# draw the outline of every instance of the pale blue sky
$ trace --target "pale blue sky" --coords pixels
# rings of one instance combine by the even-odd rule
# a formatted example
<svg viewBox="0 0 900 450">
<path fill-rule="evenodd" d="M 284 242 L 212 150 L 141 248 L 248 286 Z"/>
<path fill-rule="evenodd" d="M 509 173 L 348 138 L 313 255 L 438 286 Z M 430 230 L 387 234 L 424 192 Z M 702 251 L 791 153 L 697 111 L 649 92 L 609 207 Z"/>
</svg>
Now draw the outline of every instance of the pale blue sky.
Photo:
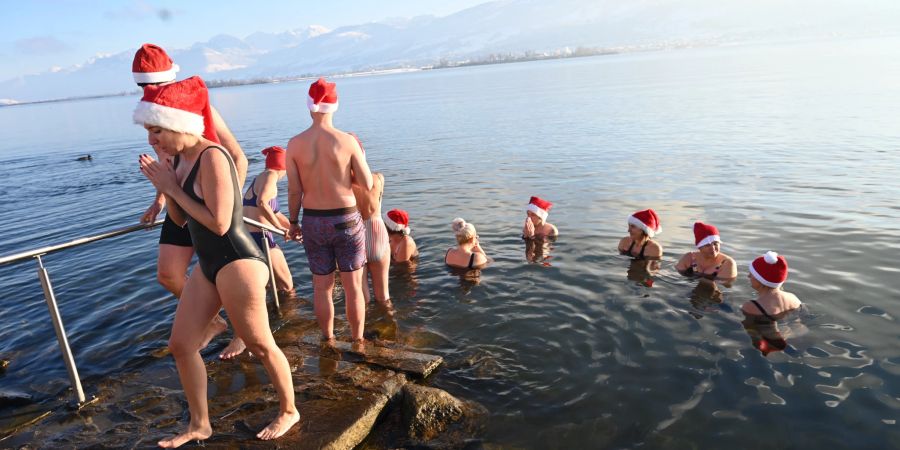
<svg viewBox="0 0 900 450">
<path fill-rule="evenodd" d="M 329 28 L 378 21 L 386 18 L 409 17 L 426 14 L 444 16 L 490 0 L 384 0 L 276 1 L 200 0 L 181 1 L 167 0 L 122 0 L 118 1 L 76 0 L 36 0 L 30 1 L 0 0 L 3 30 L 0 34 L 0 81 L 21 75 L 46 71 L 54 66 L 63 68 L 82 63 L 97 54 L 111 54 L 137 47 L 144 42 L 155 42 L 167 48 L 182 48 L 222 33 L 242 38 L 257 31 L 279 32 L 311 25 L 322 25 Z"/>
</svg>

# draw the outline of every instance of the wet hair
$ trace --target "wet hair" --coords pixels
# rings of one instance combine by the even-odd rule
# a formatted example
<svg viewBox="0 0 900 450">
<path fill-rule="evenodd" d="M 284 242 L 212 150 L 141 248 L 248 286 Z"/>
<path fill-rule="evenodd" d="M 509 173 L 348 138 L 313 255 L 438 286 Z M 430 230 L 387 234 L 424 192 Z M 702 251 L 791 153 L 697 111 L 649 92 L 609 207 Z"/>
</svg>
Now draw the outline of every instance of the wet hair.
<svg viewBox="0 0 900 450">
<path fill-rule="evenodd" d="M 471 223 L 467 223 L 463 218 L 457 218 L 452 221 L 452 228 L 456 236 L 457 242 L 460 244 L 471 242 L 476 236 L 476 229 Z"/>
</svg>

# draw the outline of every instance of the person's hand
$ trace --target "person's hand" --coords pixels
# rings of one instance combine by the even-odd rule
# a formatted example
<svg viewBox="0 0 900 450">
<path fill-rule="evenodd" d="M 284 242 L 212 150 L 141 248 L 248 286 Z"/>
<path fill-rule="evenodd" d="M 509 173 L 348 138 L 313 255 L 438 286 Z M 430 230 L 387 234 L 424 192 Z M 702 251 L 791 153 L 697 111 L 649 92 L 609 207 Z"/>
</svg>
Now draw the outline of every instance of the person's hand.
<svg viewBox="0 0 900 450">
<path fill-rule="evenodd" d="M 139 157 L 140 169 L 144 175 L 154 186 L 158 191 L 167 194 L 171 194 L 174 190 L 179 188 L 176 177 L 174 168 L 170 159 L 160 163 L 147 154 L 143 154 Z"/>
<path fill-rule="evenodd" d="M 523 238 L 530 238 L 534 237 L 535 232 L 535 228 L 534 224 L 529 217 L 527 217 L 523 228 Z"/>
<path fill-rule="evenodd" d="M 159 201 L 155 200 L 153 202 L 147 209 L 143 214 L 140 219 L 140 223 L 144 224 L 153 223 L 161 212 L 163 207 L 163 203 Z"/>
<path fill-rule="evenodd" d="M 299 224 L 293 223 L 295 224 L 291 224 L 287 234 L 288 239 L 301 243 L 303 242 L 302 230 Z"/>
</svg>

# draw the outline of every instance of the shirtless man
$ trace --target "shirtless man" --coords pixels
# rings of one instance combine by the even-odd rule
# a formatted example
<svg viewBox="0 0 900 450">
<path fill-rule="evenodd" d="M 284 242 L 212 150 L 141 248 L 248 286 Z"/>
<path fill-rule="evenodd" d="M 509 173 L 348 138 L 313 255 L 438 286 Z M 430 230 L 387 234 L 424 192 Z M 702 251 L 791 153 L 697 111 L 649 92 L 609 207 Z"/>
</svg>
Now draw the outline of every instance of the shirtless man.
<svg viewBox="0 0 900 450">
<path fill-rule="evenodd" d="M 313 277 L 314 297 L 314 309 L 323 339 L 329 341 L 334 339 L 333 325 L 334 307 L 332 300 L 334 285 L 334 271 L 337 265 L 345 294 L 346 312 L 353 341 L 357 343 L 363 342 L 365 307 L 362 291 L 362 269 L 366 261 L 365 244 L 365 229 L 351 185 L 352 181 L 369 192 L 373 187 L 373 178 L 361 148 L 354 137 L 333 127 L 333 113 L 338 109 L 338 99 L 335 85 L 321 78 L 310 86 L 307 102 L 312 120 L 310 127 L 290 140 L 287 149 L 287 169 L 289 188 L 289 237 L 295 240 L 302 240 Z M 298 219 L 301 207 L 303 211 L 302 223 Z"/>
<path fill-rule="evenodd" d="M 187 270 L 194 252 L 188 228 L 177 226 L 166 213 L 159 240 L 157 271 L 157 282 L 179 299 L 187 279 Z M 136 53 L 133 60 L 133 77 L 138 86 L 167 84 L 175 81 L 179 66 L 175 64 L 162 48 L 153 44 L 144 44 Z M 238 183 L 242 186 L 246 177 L 248 162 L 239 144 L 216 109 L 211 107 L 212 124 L 208 128 L 215 132 L 205 134 L 205 138 L 221 144 L 228 152 L 235 164 L 238 175 Z M 158 191 L 155 199 L 140 218 L 141 223 L 153 223 L 165 206 L 165 197 Z M 207 345 L 213 337 L 227 329 L 227 323 L 219 314 L 208 324 L 202 347 Z M 239 355 L 246 347 L 240 338 L 235 337 L 219 357 L 227 359 Z M 157 153 L 161 159 L 169 156 Z"/>
</svg>

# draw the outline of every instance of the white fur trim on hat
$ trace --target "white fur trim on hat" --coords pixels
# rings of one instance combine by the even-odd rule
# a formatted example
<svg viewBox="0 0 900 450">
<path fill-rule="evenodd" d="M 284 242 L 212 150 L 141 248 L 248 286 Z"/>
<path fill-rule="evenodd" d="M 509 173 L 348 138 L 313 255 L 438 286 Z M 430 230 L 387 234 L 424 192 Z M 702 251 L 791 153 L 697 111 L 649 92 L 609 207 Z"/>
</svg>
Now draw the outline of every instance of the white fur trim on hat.
<svg viewBox="0 0 900 450">
<path fill-rule="evenodd" d="M 540 208 L 534 204 L 533 203 L 529 203 L 526 208 L 526 211 L 528 211 L 532 212 L 542 219 L 542 220 L 546 220 L 548 213 L 546 210 Z"/>
<path fill-rule="evenodd" d="M 696 248 L 699 249 L 704 246 L 710 244 L 714 242 L 720 242 L 721 244 L 721 239 L 719 235 L 709 235 L 702 240 L 698 243 L 696 244 Z"/>
<path fill-rule="evenodd" d="M 203 135 L 204 127 L 203 116 L 176 108 L 165 106 L 150 102 L 142 101 L 138 103 L 133 114 L 133 119 L 135 123 L 140 125 L 144 124 L 161 127 L 170 130 L 199 136 Z"/>
<path fill-rule="evenodd" d="M 133 72 L 133 76 L 136 83 L 140 84 L 147 83 L 161 83 L 173 81 L 176 79 L 176 75 L 180 68 L 177 64 L 173 64 L 170 70 L 158 72 Z"/>
<path fill-rule="evenodd" d="M 628 223 L 636 226 L 641 229 L 651 238 L 662 231 L 661 226 L 658 230 L 654 230 L 650 228 L 640 220 L 633 215 L 628 217 Z"/>
<path fill-rule="evenodd" d="M 384 218 L 384 222 L 387 227 L 392 231 L 399 232 L 403 232 L 408 234 L 409 228 L 408 226 L 404 226 L 397 223 L 393 221 L 390 217 L 385 214 Z"/>
<path fill-rule="evenodd" d="M 753 266 L 752 261 L 749 265 L 749 270 L 756 280 L 762 284 L 771 288 L 776 288 L 780 287 L 783 283 L 774 283 L 767 280 L 758 273 Z"/>
<path fill-rule="evenodd" d="M 316 104 L 312 98 L 308 96 L 307 100 L 307 104 L 310 111 L 316 113 L 333 113 L 338 110 L 339 102 L 331 103 L 327 103 L 323 102 Z"/>
</svg>

